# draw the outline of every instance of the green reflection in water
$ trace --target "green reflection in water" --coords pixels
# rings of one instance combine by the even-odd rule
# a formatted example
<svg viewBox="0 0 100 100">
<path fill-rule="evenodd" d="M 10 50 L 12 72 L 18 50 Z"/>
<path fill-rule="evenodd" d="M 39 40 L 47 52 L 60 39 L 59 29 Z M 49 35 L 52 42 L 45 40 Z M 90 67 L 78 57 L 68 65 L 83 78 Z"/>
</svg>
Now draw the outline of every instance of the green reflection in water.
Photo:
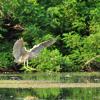
<svg viewBox="0 0 100 100">
<path fill-rule="evenodd" d="M 3 98 L 1 99 L 0 100 L 100 100 L 100 88 L 49 88 L 47 89 L 43 88 L 45 89 L 0 89 L 0 98 Z"/>
<path fill-rule="evenodd" d="M 57 82 L 61 82 L 74 83 L 89 82 L 96 83 L 100 83 L 100 73 L 35 73 L 33 74 L 34 73 L 30 74 L 25 73 L 27 74 L 0 74 L 0 80 L 27 80 L 42 81 Z"/>
</svg>

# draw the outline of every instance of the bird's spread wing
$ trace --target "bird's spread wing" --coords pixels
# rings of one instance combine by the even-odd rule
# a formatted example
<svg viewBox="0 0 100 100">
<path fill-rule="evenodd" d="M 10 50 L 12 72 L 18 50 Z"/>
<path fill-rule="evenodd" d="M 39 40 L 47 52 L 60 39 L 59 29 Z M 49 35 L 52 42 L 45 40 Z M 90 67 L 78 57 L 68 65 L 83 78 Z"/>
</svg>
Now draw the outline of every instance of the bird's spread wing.
<svg viewBox="0 0 100 100">
<path fill-rule="evenodd" d="M 30 51 L 30 58 L 35 57 L 39 54 L 41 50 L 45 48 L 50 46 L 55 43 L 57 39 L 51 39 L 47 41 L 45 41 L 39 44 L 34 46 Z"/>
<path fill-rule="evenodd" d="M 14 45 L 13 48 L 13 56 L 16 58 L 14 59 L 18 59 L 22 54 L 25 50 L 23 46 L 23 42 L 24 42 L 22 38 L 18 40 L 17 40 Z"/>
</svg>

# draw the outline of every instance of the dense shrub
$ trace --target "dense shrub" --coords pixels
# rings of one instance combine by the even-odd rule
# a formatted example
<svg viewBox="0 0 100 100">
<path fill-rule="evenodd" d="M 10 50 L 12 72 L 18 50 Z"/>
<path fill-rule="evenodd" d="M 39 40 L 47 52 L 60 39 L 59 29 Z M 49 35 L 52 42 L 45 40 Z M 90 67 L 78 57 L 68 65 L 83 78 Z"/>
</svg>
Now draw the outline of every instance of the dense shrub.
<svg viewBox="0 0 100 100">
<path fill-rule="evenodd" d="M 51 38 L 54 38 L 59 35 L 60 37 L 54 45 L 49 48 L 42 51 L 39 57 L 30 61 L 30 69 L 34 68 L 38 71 L 48 71 L 46 70 L 53 71 L 79 71 L 83 69 L 85 62 L 86 62 L 93 57 L 97 56 L 95 55 L 100 55 L 100 17 L 100 4 L 99 0 L 46 0 L 0 0 L 0 67 L 11 67 L 15 65 L 13 61 L 12 50 L 14 42 L 19 38 L 22 36 L 27 43 L 26 47 L 28 48 L 32 48 L 32 46 L 41 42 L 47 40 Z M 15 27 L 18 26 L 20 27 Z"/>
<path fill-rule="evenodd" d="M 85 62 L 94 57 L 95 57 L 95 56 L 100 54 L 100 49 L 99 45 L 100 43 L 99 39 L 100 41 L 99 37 L 100 39 L 100 34 L 96 33 L 97 34 L 91 34 L 90 36 L 86 37 L 81 37 L 80 35 L 72 33 L 67 33 L 69 34 L 64 34 L 64 39 L 63 39 L 65 43 L 66 47 L 67 51 L 68 49 L 69 54 L 65 57 L 66 61 L 67 64 L 69 62 L 68 66 L 69 66 L 71 70 L 81 70 L 83 67 Z M 68 67 L 67 68 L 68 70 Z"/>
<path fill-rule="evenodd" d="M 33 68 L 34 66 L 36 70 L 39 71 L 60 71 L 61 67 L 62 60 L 62 56 L 58 50 L 56 49 L 51 51 L 51 50 L 44 49 L 41 53 L 41 55 L 35 59 L 33 59 L 30 63 L 30 64 Z"/>
<path fill-rule="evenodd" d="M 12 51 L 12 45 L 11 44 L 6 42 L 7 43 L 0 43 L 0 67 L 3 68 L 3 67 L 7 68 L 12 67 L 13 63 L 14 64 L 13 60 Z"/>
</svg>

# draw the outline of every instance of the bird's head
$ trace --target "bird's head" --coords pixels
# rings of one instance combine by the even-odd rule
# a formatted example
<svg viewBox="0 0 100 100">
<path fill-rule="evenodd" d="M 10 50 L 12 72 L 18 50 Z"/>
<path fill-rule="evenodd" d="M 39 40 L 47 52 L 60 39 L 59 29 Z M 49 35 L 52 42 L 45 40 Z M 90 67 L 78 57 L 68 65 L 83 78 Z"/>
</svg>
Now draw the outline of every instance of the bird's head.
<svg viewBox="0 0 100 100">
<path fill-rule="evenodd" d="M 23 38 L 22 37 L 19 39 L 20 41 L 23 45 L 27 45 L 27 42 L 24 42 Z"/>
<path fill-rule="evenodd" d="M 20 45 L 24 46 L 24 42 L 22 37 L 18 40 Z"/>
<path fill-rule="evenodd" d="M 22 37 L 19 39 L 22 43 L 23 42 L 23 38 Z"/>
</svg>

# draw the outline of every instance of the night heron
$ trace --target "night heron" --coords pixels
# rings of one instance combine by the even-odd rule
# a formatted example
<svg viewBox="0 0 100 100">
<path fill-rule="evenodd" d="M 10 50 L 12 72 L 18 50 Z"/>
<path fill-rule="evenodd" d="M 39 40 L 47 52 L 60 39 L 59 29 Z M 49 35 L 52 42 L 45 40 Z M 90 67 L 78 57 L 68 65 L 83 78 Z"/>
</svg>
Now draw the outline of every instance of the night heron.
<svg viewBox="0 0 100 100">
<path fill-rule="evenodd" d="M 56 42 L 57 38 L 48 40 L 34 46 L 32 46 L 34 47 L 29 50 L 26 49 L 26 47 L 24 47 L 24 43 L 23 38 L 20 38 L 20 39 L 16 41 L 13 47 L 13 55 L 15 59 L 14 62 L 18 63 L 19 64 L 24 63 L 24 68 L 26 63 L 28 68 L 28 60 L 30 60 L 37 57 L 42 49 L 43 49 L 47 47 L 48 47 Z"/>
</svg>

